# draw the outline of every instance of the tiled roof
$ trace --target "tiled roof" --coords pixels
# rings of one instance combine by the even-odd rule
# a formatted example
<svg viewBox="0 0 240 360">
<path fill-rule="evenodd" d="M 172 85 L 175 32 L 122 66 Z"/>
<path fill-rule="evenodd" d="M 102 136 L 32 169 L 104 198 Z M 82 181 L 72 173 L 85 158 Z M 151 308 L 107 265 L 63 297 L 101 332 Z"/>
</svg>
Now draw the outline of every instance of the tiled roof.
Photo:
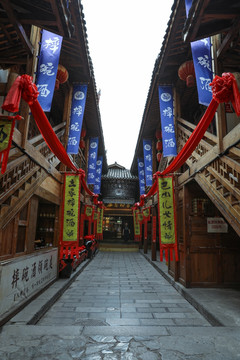
<svg viewBox="0 0 240 360">
<path fill-rule="evenodd" d="M 115 165 L 117 166 L 111 165 L 110 166 L 109 165 L 107 174 L 103 175 L 102 174 L 102 179 L 120 179 L 137 180 L 138 178 L 138 177 L 131 174 L 130 170 L 126 169 L 123 167 L 117 164 Z"/>
</svg>

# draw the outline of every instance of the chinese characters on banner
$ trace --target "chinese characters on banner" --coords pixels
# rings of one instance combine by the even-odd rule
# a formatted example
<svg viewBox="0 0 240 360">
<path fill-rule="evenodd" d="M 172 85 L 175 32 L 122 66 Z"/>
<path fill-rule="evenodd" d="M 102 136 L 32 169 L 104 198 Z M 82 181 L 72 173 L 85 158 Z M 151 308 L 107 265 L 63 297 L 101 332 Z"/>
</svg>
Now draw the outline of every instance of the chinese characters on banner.
<svg viewBox="0 0 240 360">
<path fill-rule="evenodd" d="M 39 58 L 37 76 L 37 86 L 39 93 L 38 100 L 43 110 L 44 111 L 48 112 L 51 110 L 51 106 L 55 85 L 57 73 L 60 54 L 62 41 L 62 37 L 43 29 L 42 34 L 41 48 Z"/>
<path fill-rule="evenodd" d="M 211 43 L 210 38 L 205 38 L 191 43 L 192 55 L 193 59 L 196 78 L 197 86 L 198 93 L 199 103 L 208 106 L 212 98 L 212 88 L 208 85 L 212 82 L 213 76 L 212 66 L 211 47 Z M 185 0 L 186 15 L 187 17 L 190 9 L 192 5 L 192 0 Z"/>
<path fill-rule="evenodd" d="M 103 238 L 103 211 L 104 211 L 103 207 L 101 207 L 97 209 L 99 216 L 98 214 L 97 225 L 97 238 L 98 240 L 102 240 Z"/>
<path fill-rule="evenodd" d="M 99 156 L 96 163 L 96 174 L 94 188 L 94 193 L 96 194 L 100 194 L 101 185 L 101 181 L 102 169 L 103 157 L 101 156 Z"/>
<path fill-rule="evenodd" d="M 143 159 L 138 158 L 138 169 L 139 185 L 140 195 L 144 195 L 145 193 L 145 176 L 144 167 L 144 163 Z"/>
<path fill-rule="evenodd" d="M 140 241 L 141 234 L 140 225 L 140 224 L 137 218 L 137 215 L 139 212 L 140 211 L 133 208 L 133 214 L 134 230 L 134 240 L 136 241 Z"/>
<path fill-rule="evenodd" d="M 78 241 L 79 235 L 79 222 L 80 200 L 80 190 L 81 186 L 80 175 L 72 174 L 65 174 L 64 187 L 64 195 L 63 226 L 62 241 L 73 242 Z"/>
<path fill-rule="evenodd" d="M 191 43 L 192 54 L 193 58 L 195 72 L 197 85 L 199 103 L 208 106 L 212 99 L 212 90 L 210 85 L 209 85 L 212 81 L 213 77 L 212 66 L 211 49 L 211 45 L 210 38 L 205 38 Z"/>
<path fill-rule="evenodd" d="M 173 95 L 171 86 L 159 86 L 159 98 L 160 112 L 162 132 L 162 136 L 163 154 L 164 157 L 173 156 L 177 155 L 176 141 L 175 134 L 174 122 L 173 109 Z"/>
<path fill-rule="evenodd" d="M 159 227 L 160 254 L 160 261 L 164 260 L 163 259 L 163 252 L 165 249 L 165 257 L 168 262 L 168 249 L 170 252 L 170 260 L 173 261 L 173 249 L 175 252 L 175 260 L 178 261 L 177 243 L 176 230 L 175 215 L 174 200 L 173 183 L 173 179 L 170 175 L 165 177 L 158 177 L 158 205 Z"/>
<path fill-rule="evenodd" d="M 149 140 L 144 139 L 143 142 L 144 161 L 145 175 L 145 182 L 146 186 L 152 186 L 152 142 L 149 138 Z"/>
<path fill-rule="evenodd" d="M 73 89 L 71 112 L 70 126 L 68 142 L 67 149 L 67 153 L 70 154 L 78 154 L 79 145 L 81 132 L 84 113 L 87 93 L 87 85 L 76 85 Z"/>
<path fill-rule="evenodd" d="M 92 218 L 93 216 L 93 207 L 90 205 L 85 205 L 85 217 L 88 218 Z"/>
<path fill-rule="evenodd" d="M 98 138 L 96 137 L 94 138 L 90 138 L 89 148 L 88 161 L 88 166 L 87 183 L 90 184 L 95 184 L 96 170 L 96 166 L 98 150 Z"/>
</svg>

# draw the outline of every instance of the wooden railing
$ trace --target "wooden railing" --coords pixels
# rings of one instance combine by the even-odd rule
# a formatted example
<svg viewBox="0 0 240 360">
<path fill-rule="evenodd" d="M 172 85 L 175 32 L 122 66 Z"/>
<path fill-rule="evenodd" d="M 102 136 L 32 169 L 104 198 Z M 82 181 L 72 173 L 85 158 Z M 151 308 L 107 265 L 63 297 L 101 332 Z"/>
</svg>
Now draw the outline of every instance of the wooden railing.
<svg viewBox="0 0 240 360">
<path fill-rule="evenodd" d="M 43 136 L 37 136 L 28 142 L 26 150 L 20 148 L 16 142 L 15 146 L 10 151 L 9 158 L 10 160 L 5 173 L 0 176 L 0 218 L 4 216 L 5 220 L 7 216 L 6 213 L 11 213 L 11 208 L 17 201 L 21 203 L 20 198 L 26 201 L 32 194 L 44 179 L 51 174 L 57 181 L 62 182 L 62 175 L 55 169 L 59 162 L 56 156 L 50 150 L 42 137 Z M 61 142 L 65 131 L 64 127 L 66 125 L 63 123 L 54 128 L 54 130 Z"/>
<path fill-rule="evenodd" d="M 187 161 L 187 165 L 189 166 L 189 170 L 184 174 L 179 177 L 178 182 L 180 184 L 192 177 L 196 180 L 206 193 L 210 197 L 214 203 L 231 224 L 237 233 L 240 235 L 240 156 L 239 139 L 239 125 L 231 131 L 234 132 L 227 135 L 223 142 L 223 152 L 219 152 L 219 147 L 217 143 L 217 137 L 207 132 Z M 182 119 L 179 119 L 178 124 L 178 144 L 181 149 L 187 141 L 191 134 L 190 128 L 194 130 L 195 126 Z"/>
</svg>

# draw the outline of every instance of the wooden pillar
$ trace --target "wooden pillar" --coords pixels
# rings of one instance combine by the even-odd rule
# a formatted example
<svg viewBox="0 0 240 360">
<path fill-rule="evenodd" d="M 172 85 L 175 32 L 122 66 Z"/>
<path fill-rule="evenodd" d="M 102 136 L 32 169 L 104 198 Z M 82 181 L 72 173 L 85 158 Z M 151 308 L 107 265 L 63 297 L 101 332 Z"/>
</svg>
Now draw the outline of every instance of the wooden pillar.
<svg viewBox="0 0 240 360">
<path fill-rule="evenodd" d="M 33 77 L 33 81 L 35 81 L 35 74 L 37 66 L 37 57 L 39 49 L 40 33 L 40 29 L 34 26 L 32 26 L 32 28 L 30 38 L 30 42 L 32 43 L 34 50 L 33 56 L 31 57 L 28 56 L 26 67 L 26 72 L 27 74 L 32 76 Z M 20 109 L 20 113 L 24 120 L 19 122 L 19 131 L 21 132 L 22 136 L 22 142 L 21 144 L 22 148 L 25 148 L 28 137 L 29 121 L 30 121 L 29 108 L 28 104 L 24 101 L 22 101 L 21 104 Z"/>
<path fill-rule="evenodd" d="M 65 128 L 65 132 L 64 137 L 63 144 L 66 149 L 68 140 L 70 123 L 71 105 L 73 88 L 74 87 L 70 86 L 69 85 L 67 93 L 65 94 L 65 98 L 63 114 L 63 122 L 65 122 L 66 123 Z M 62 162 L 60 166 L 60 171 L 65 171 L 66 169 L 66 167 Z"/>
<path fill-rule="evenodd" d="M 219 152 L 222 152 L 223 148 L 223 139 L 227 132 L 226 120 L 225 107 L 224 103 L 220 103 L 218 107 L 215 117 L 216 117 L 216 129 L 219 148 Z M 218 35 L 212 37 L 212 57 L 214 61 L 213 65 L 214 67 L 214 75 L 220 75 L 221 77 L 222 71 L 222 67 L 218 60 L 217 56 L 217 52 L 221 44 L 220 35 Z"/>
</svg>

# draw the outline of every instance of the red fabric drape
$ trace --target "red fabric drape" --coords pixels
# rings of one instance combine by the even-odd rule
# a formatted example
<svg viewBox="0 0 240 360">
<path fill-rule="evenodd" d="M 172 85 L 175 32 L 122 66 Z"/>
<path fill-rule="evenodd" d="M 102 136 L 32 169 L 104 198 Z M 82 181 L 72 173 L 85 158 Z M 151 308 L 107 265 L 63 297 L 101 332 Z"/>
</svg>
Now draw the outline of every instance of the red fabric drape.
<svg viewBox="0 0 240 360">
<path fill-rule="evenodd" d="M 78 172 L 78 170 L 72 162 L 67 154 L 65 149 L 59 140 L 52 128 L 48 120 L 37 99 L 39 94 L 38 90 L 36 86 L 32 81 L 32 77 L 28 75 L 22 75 L 16 79 L 7 95 L 2 108 L 7 111 L 12 112 L 19 112 L 19 105 L 21 97 L 27 102 L 31 110 L 33 116 L 39 129 L 47 144 L 53 153 L 57 156 L 60 161 L 75 172 Z"/>
<path fill-rule="evenodd" d="M 213 118 L 216 111 L 218 107 L 219 103 L 225 102 L 226 103 L 231 102 L 237 115 L 240 116 L 240 95 L 236 79 L 233 74 L 229 73 L 223 73 L 221 77 L 217 76 L 216 75 L 211 84 L 212 89 L 213 97 L 206 111 L 197 126 L 188 140 L 175 159 L 171 163 L 162 173 L 158 172 L 154 174 L 154 178 L 155 182 L 149 191 L 146 195 L 141 195 L 140 202 L 135 204 L 136 207 L 142 207 L 144 204 L 144 199 L 148 197 L 153 195 L 157 190 L 157 176 L 161 176 L 169 174 L 174 172 L 178 170 L 186 161 L 192 153 L 204 135 Z"/>
</svg>

